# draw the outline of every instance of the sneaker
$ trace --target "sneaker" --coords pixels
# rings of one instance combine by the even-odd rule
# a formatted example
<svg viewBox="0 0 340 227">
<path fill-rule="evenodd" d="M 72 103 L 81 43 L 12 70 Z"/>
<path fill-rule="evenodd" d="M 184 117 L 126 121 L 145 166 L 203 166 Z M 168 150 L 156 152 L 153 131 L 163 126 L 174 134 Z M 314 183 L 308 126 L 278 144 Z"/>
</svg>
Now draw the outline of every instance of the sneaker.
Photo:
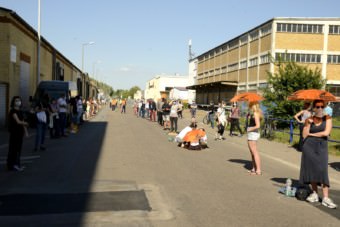
<svg viewBox="0 0 340 227">
<path fill-rule="evenodd" d="M 330 198 L 326 197 L 324 197 L 322 201 L 322 205 L 323 205 L 329 208 L 333 209 L 337 208 L 337 206 Z"/>
<path fill-rule="evenodd" d="M 317 193 L 315 192 L 311 193 L 306 199 L 306 201 L 311 202 L 309 203 L 319 202 L 319 198 Z"/>
<path fill-rule="evenodd" d="M 16 165 L 14 165 L 13 168 L 15 171 L 23 171 L 23 169 Z"/>
</svg>

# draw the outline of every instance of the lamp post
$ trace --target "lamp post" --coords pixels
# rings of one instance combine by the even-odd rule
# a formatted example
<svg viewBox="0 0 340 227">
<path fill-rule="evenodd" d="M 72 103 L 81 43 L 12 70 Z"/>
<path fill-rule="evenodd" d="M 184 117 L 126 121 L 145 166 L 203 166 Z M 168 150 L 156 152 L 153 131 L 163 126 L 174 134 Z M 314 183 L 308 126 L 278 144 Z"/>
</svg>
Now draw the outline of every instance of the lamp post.
<svg viewBox="0 0 340 227">
<path fill-rule="evenodd" d="M 96 64 L 102 63 L 100 62 L 102 61 L 98 60 L 94 62 L 93 63 L 93 78 L 96 79 L 96 70 L 95 72 Z"/>
<path fill-rule="evenodd" d="M 38 34 L 37 51 L 37 87 L 40 82 L 40 47 L 41 43 L 40 26 L 40 20 L 41 22 L 40 16 L 41 18 L 40 13 L 40 7 L 41 9 L 40 4 L 41 6 L 40 1 L 41 0 L 38 0 Z"/>
<path fill-rule="evenodd" d="M 85 46 L 94 44 L 96 42 L 90 41 L 92 42 L 84 43 L 82 45 L 82 72 L 84 72 L 84 48 Z"/>
</svg>

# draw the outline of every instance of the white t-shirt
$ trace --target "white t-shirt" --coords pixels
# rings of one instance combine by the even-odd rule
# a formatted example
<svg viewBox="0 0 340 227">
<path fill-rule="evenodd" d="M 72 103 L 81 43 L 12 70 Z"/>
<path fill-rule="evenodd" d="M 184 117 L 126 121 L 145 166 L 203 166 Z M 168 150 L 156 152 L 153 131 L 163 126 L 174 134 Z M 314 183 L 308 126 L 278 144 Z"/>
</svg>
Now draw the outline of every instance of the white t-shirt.
<svg viewBox="0 0 340 227">
<path fill-rule="evenodd" d="M 57 102 L 59 111 L 61 113 L 66 113 L 67 111 L 67 104 L 65 99 L 60 97 Z"/>
<path fill-rule="evenodd" d="M 218 114 L 218 118 L 219 122 L 223 124 L 224 125 L 226 121 L 225 110 L 223 107 L 219 107 L 217 111 Z"/>
</svg>

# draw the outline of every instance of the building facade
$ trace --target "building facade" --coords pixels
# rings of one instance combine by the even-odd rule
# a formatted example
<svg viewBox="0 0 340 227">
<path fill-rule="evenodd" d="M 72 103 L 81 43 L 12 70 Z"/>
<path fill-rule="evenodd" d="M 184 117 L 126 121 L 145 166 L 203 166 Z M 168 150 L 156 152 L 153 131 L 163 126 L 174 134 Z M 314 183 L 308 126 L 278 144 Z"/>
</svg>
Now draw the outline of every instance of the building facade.
<svg viewBox="0 0 340 227">
<path fill-rule="evenodd" d="M 272 60 L 280 56 L 281 59 L 294 61 L 299 64 L 307 66 L 312 69 L 319 68 L 324 79 L 327 79 L 327 89 L 337 96 L 340 96 L 340 18 L 274 18 L 198 56 L 196 85 L 190 87 L 196 89 L 196 99 L 197 103 L 208 103 L 212 101 L 230 100 L 236 93 L 248 92 L 260 92 L 261 88 L 267 85 L 267 72 L 275 73 L 276 68 Z"/>
<path fill-rule="evenodd" d="M 38 58 L 38 34 L 32 27 L 13 11 L 0 7 L 0 128 L 5 125 L 7 114 L 9 110 L 9 104 L 11 97 L 18 95 L 22 97 L 24 107 L 29 108 L 29 97 L 33 96 L 39 81 L 44 80 L 51 80 L 72 81 L 76 82 L 79 94 L 86 98 L 96 96 L 96 83 L 92 81 L 88 74 L 85 74 L 70 61 L 51 45 L 48 41 L 41 37 L 40 48 L 40 75 L 38 76 L 38 70 L 37 66 Z"/>
<path fill-rule="evenodd" d="M 144 96 L 145 99 L 153 99 L 157 101 L 158 99 L 165 98 L 167 99 L 170 98 L 169 95 L 170 90 L 175 87 L 184 87 L 189 86 L 189 81 L 188 77 L 180 76 L 172 76 L 160 75 L 162 76 L 157 76 L 147 82 L 146 83 L 145 91 Z"/>
</svg>

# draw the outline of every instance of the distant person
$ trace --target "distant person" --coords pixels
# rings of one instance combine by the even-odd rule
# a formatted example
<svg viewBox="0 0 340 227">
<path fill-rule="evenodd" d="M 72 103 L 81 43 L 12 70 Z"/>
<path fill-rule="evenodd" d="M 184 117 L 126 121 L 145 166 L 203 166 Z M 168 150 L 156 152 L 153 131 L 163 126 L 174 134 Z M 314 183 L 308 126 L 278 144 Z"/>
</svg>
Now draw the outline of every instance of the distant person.
<svg viewBox="0 0 340 227">
<path fill-rule="evenodd" d="M 24 117 L 23 113 L 21 109 L 22 105 L 22 99 L 18 96 L 14 96 L 11 101 L 10 106 L 10 110 L 8 118 L 8 129 L 10 134 L 9 137 L 9 147 L 7 159 L 7 166 L 8 170 L 12 171 L 22 171 L 23 167 L 21 166 L 20 159 L 23 141 L 23 138 L 26 133 L 27 136 L 27 131 L 28 123 L 24 121 Z"/>
<path fill-rule="evenodd" d="M 36 110 L 36 116 L 37 122 L 36 129 L 35 146 L 34 151 L 44 150 L 47 148 L 44 146 L 46 127 L 47 129 L 47 116 L 45 110 L 40 102 L 36 107 L 35 112 Z"/>
<path fill-rule="evenodd" d="M 182 119 L 183 117 L 183 105 L 181 100 L 178 100 L 178 118 Z"/>
<path fill-rule="evenodd" d="M 318 189 L 318 185 L 321 185 L 323 194 L 322 205 L 333 209 L 338 206 L 329 198 L 329 188 L 330 186 L 328 172 L 328 137 L 331 132 L 332 126 L 332 119 L 329 115 L 324 113 L 325 103 L 320 100 L 315 100 L 313 103 L 313 115 L 305 121 L 305 126 L 303 130 L 304 143 L 302 148 L 302 152 L 300 174 L 300 184 L 311 184 L 313 192 L 308 196 L 306 200 L 311 203 L 319 202 Z"/>
<path fill-rule="evenodd" d="M 331 118 L 333 115 L 333 108 L 331 106 L 330 102 L 328 102 L 327 105 L 324 110 L 326 114 L 330 116 Z"/>
<path fill-rule="evenodd" d="M 259 128 L 260 130 L 260 123 L 262 116 L 262 112 L 260 108 L 259 103 L 255 102 L 253 103 L 249 103 L 249 112 L 250 110 L 248 122 L 249 120 L 249 123 L 247 129 L 248 145 L 251 155 L 252 163 L 252 167 L 250 171 L 251 176 L 252 175 L 262 175 L 261 162 L 259 153 L 257 147 L 257 141 L 260 137 Z"/>
<path fill-rule="evenodd" d="M 225 110 L 225 103 L 223 102 L 221 103 L 219 103 L 217 111 L 217 119 L 216 117 L 217 125 L 217 132 L 215 138 L 215 140 L 225 140 L 225 138 L 223 137 L 225 129 L 225 127 L 227 122 Z"/>
<path fill-rule="evenodd" d="M 197 105 L 195 101 L 193 99 L 191 106 L 190 104 L 190 108 L 191 118 L 196 118 Z"/>
<path fill-rule="evenodd" d="M 170 111 L 171 107 L 167 101 L 165 100 L 164 99 L 164 103 L 162 107 L 163 117 L 164 126 L 163 130 L 170 130 Z"/>
<path fill-rule="evenodd" d="M 123 99 L 121 102 L 121 113 L 124 113 L 125 115 L 126 111 L 126 99 Z"/>
<path fill-rule="evenodd" d="M 65 130 L 66 126 L 66 119 L 67 107 L 67 103 L 65 98 L 65 94 L 63 93 L 57 101 L 58 106 L 59 124 L 60 122 L 59 128 L 60 132 L 58 134 L 61 136 L 67 137 L 66 136 Z"/>
<path fill-rule="evenodd" d="M 156 104 L 154 100 L 150 100 L 149 106 L 150 116 L 150 121 L 154 121 L 155 123 L 156 119 L 156 112 L 157 108 Z"/>
<path fill-rule="evenodd" d="M 233 136 L 233 131 L 235 127 L 237 128 L 239 132 L 239 136 L 242 136 L 242 130 L 241 130 L 239 121 L 240 117 L 240 110 L 237 104 L 238 103 L 234 103 L 232 109 L 231 107 L 230 115 L 230 119 L 231 123 L 230 127 L 230 131 L 229 135 L 232 136 Z"/>
<path fill-rule="evenodd" d="M 299 125 L 300 135 L 298 149 L 300 151 L 302 151 L 303 139 L 303 129 L 305 124 L 305 120 L 311 117 L 312 112 L 310 106 L 311 108 L 311 104 L 309 102 L 305 102 L 307 103 L 304 103 L 303 110 L 299 111 L 294 117 L 296 121 L 297 121 Z"/>
<path fill-rule="evenodd" d="M 211 126 L 212 129 L 214 129 L 214 128 L 215 120 L 214 122 L 215 116 L 215 107 L 213 102 L 211 102 L 208 108 L 208 116 Z"/>
<path fill-rule="evenodd" d="M 157 118 L 159 125 L 163 126 L 163 116 L 162 107 L 164 103 L 164 98 L 160 99 L 157 102 Z"/>
<path fill-rule="evenodd" d="M 170 114 L 171 130 L 169 131 L 176 133 L 177 133 L 178 117 L 178 106 L 176 101 L 174 101 L 171 103 Z"/>
</svg>

